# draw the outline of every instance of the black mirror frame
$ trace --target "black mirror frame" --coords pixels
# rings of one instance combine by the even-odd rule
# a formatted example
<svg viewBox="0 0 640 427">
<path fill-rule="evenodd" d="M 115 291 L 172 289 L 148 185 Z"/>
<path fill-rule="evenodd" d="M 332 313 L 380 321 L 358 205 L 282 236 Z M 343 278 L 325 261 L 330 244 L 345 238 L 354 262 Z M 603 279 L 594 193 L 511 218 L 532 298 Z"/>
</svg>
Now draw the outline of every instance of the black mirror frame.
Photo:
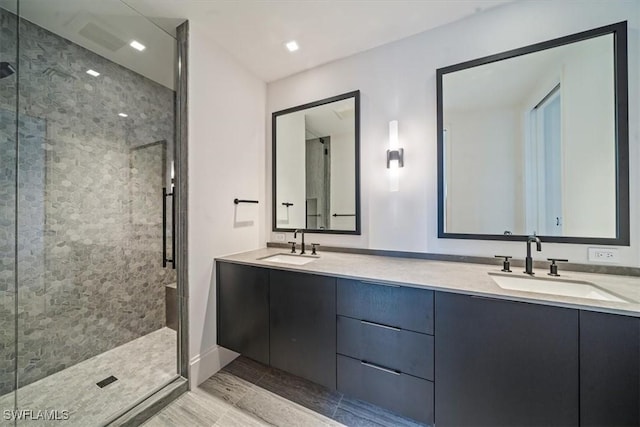
<svg viewBox="0 0 640 427">
<path fill-rule="evenodd" d="M 360 193 L 360 90 L 354 91 L 331 97 L 305 104 L 278 111 L 272 113 L 272 232 L 292 232 L 296 230 L 295 228 L 281 228 L 277 227 L 276 209 L 277 209 L 276 170 L 276 121 L 278 116 L 350 98 L 354 98 L 355 108 L 354 121 L 355 119 L 355 188 L 355 215 L 356 223 L 355 230 L 327 230 L 305 229 L 307 233 L 361 235 L 361 216 Z"/>
<path fill-rule="evenodd" d="M 516 241 L 526 241 L 527 235 L 478 234 L 462 233 L 449 233 L 444 231 L 444 161 L 443 138 L 443 89 L 442 81 L 445 74 L 564 45 L 612 33 L 614 37 L 615 97 L 616 175 L 616 237 L 611 238 L 560 236 L 539 236 L 543 241 L 561 243 L 630 246 L 629 177 L 628 79 L 627 36 L 627 21 L 610 25 L 535 44 L 442 68 L 436 70 L 437 114 L 438 203 L 438 238 Z"/>
</svg>

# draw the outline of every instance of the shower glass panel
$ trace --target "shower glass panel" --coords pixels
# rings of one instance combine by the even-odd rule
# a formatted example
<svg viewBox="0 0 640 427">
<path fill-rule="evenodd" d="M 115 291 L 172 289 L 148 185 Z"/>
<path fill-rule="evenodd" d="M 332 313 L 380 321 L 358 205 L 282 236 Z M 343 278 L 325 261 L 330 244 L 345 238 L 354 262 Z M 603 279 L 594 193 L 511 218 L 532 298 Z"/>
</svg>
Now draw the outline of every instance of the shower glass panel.
<svg viewBox="0 0 640 427">
<path fill-rule="evenodd" d="M 0 14 L 0 414 L 4 418 L 5 411 L 11 411 L 15 409 L 16 358 L 16 292 L 17 286 L 15 270 L 16 262 L 16 191 L 17 126 L 17 21 L 4 14 Z M 16 1 L 1 0 L 0 8 L 17 9 Z M 11 423 L 3 419 L 0 422 Z"/>
<path fill-rule="evenodd" d="M 0 360 L 0 382 L 2 398 L 14 394 L 2 408 L 15 406 L 28 423 L 35 415 L 61 420 L 62 425 L 94 426 L 103 424 L 177 377 L 177 334 L 167 316 L 178 311 L 166 302 L 177 277 L 170 263 L 163 269 L 163 228 L 168 233 L 166 253 L 171 254 L 171 214 L 163 221 L 163 202 L 171 213 L 171 197 L 164 197 L 163 186 L 170 194 L 174 146 L 174 85 L 176 40 L 119 0 L 20 0 L 12 5 L 0 0 L 2 61 L 16 64 L 16 75 L 1 79 L 0 131 L 2 172 L 0 190 L 0 289 L 2 293 Z M 134 40 L 146 47 L 141 51 L 130 46 Z M 16 81 L 20 86 L 16 100 Z"/>
</svg>

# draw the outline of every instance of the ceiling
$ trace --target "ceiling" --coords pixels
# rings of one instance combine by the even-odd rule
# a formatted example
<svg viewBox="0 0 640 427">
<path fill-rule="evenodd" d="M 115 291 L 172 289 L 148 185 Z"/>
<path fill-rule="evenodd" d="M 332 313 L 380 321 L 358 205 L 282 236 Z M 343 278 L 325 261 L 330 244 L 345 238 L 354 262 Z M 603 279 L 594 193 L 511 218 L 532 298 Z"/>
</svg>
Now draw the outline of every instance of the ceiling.
<svg viewBox="0 0 640 427">
<path fill-rule="evenodd" d="M 166 31 L 175 34 L 175 27 L 185 19 L 204 24 L 199 26 L 209 38 L 227 51 L 256 76 L 267 82 L 273 81 L 284 77 L 455 21 L 513 0 L 309 0 L 303 1 L 281 0 L 122 0 L 127 4 L 140 12 Z M 283 44 L 293 38 L 299 43 L 300 49 L 294 53 L 287 52 Z"/>
<path fill-rule="evenodd" d="M 305 117 L 305 121 L 306 139 L 310 139 L 334 135 L 341 133 L 353 133 L 355 130 L 355 98 L 348 99 L 334 102 L 303 110 L 300 111 Z"/>
<path fill-rule="evenodd" d="M 34 23 L 77 44 L 170 88 L 174 86 L 174 65 L 176 51 L 175 28 L 187 18 L 212 41 L 227 51 L 257 77 L 264 81 L 269 82 L 458 20 L 514 0 L 46 0 L 20 0 L 21 16 Z M 128 44 L 133 40 L 138 40 L 148 47 L 144 52 L 136 52 Z M 289 53 L 283 44 L 293 39 L 301 46 L 297 52 Z M 16 0 L 0 0 L 0 6 L 15 12 Z"/>
<path fill-rule="evenodd" d="M 169 88 L 173 88 L 176 51 L 176 43 L 174 38 L 119 0 L 20 0 L 20 16 L 25 19 L 127 68 L 147 77 Z M 16 0 L 0 0 L 0 6 L 14 13 L 16 12 Z M 129 42 L 136 40 L 147 46 L 144 51 L 140 52 L 130 47 Z"/>
<path fill-rule="evenodd" d="M 547 86 L 549 90 L 562 80 L 563 68 L 574 61 L 579 64 L 583 57 L 613 59 L 613 35 L 606 35 L 561 46 L 457 71 L 443 75 L 443 102 L 445 112 L 484 111 L 489 109 L 530 107 L 533 95 L 540 91 L 540 87 Z M 546 92 L 537 95 L 541 98 Z M 574 65 L 574 69 L 580 66 Z"/>
</svg>

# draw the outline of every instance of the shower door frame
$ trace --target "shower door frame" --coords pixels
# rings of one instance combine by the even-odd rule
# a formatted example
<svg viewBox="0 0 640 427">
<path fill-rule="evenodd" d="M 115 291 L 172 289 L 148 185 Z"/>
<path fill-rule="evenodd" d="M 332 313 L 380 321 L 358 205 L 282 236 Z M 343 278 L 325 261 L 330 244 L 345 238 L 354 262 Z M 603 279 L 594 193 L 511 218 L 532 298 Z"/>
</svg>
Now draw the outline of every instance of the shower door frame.
<svg viewBox="0 0 640 427">
<path fill-rule="evenodd" d="M 188 57 L 189 21 L 185 21 L 177 27 L 177 59 L 175 63 L 176 71 L 176 96 L 175 109 L 176 131 L 174 149 L 175 173 L 176 181 L 174 197 L 176 205 L 177 220 L 176 225 L 176 260 L 177 279 L 178 327 L 178 343 L 177 354 L 178 374 L 189 381 L 189 336 L 188 301 L 189 297 L 188 274 L 188 146 Z"/>
</svg>

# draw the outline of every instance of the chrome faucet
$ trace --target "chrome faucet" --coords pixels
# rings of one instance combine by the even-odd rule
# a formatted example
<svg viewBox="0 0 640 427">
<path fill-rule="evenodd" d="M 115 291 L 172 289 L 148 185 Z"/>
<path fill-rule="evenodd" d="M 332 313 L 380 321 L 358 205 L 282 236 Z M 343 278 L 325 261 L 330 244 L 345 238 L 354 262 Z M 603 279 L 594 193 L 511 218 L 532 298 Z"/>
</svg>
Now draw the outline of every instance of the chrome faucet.
<svg viewBox="0 0 640 427">
<path fill-rule="evenodd" d="M 539 253 L 541 250 L 541 240 L 535 235 L 527 237 L 527 251 L 525 261 L 525 269 L 524 273 L 532 276 L 534 275 L 533 268 L 533 259 L 531 255 L 531 243 L 534 242 L 536 243 L 536 249 Z"/>
<path fill-rule="evenodd" d="M 305 253 L 305 248 L 304 233 L 304 229 L 296 229 L 294 232 L 294 241 L 297 237 L 297 233 L 300 232 L 301 234 L 301 250 L 300 255 L 304 255 Z"/>
</svg>

